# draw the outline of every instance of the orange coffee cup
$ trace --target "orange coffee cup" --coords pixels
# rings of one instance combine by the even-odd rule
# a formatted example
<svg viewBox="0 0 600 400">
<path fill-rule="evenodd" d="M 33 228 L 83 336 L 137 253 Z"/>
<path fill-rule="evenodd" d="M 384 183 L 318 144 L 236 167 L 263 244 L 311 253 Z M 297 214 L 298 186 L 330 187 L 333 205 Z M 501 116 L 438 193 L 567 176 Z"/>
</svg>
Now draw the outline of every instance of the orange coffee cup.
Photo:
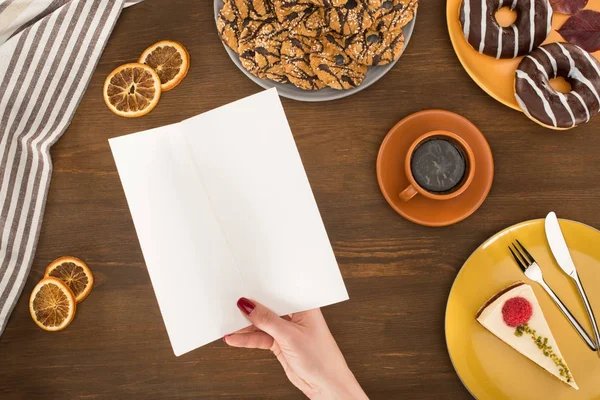
<svg viewBox="0 0 600 400">
<path fill-rule="evenodd" d="M 459 136 L 451 132 L 440 130 L 436 130 L 421 135 L 410 147 L 407 153 L 405 163 L 405 172 L 410 184 L 398 195 L 402 201 L 408 201 L 418 194 L 434 200 L 448 200 L 456 197 L 463 193 L 469 186 L 473 180 L 476 166 L 474 153 L 466 141 Z M 411 166 L 412 157 L 416 149 L 425 141 L 434 138 L 438 138 L 450 141 L 457 146 L 457 148 L 463 152 L 466 160 L 466 169 L 464 177 L 458 184 L 454 190 L 448 193 L 435 193 L 427 190 L 419 185 L 414 177 Z"/>
</svg>

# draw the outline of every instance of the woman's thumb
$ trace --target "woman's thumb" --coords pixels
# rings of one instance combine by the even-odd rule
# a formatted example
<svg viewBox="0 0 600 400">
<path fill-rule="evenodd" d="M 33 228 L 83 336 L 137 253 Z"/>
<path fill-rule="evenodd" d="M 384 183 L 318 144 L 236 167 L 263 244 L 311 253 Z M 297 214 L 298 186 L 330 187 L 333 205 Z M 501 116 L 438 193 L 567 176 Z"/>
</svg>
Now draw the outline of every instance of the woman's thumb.
<svg viewBox="0 0 600 400">
<path fill-rule="evenodd" d="M 258 303 L 243 297 L 238 300 L 237 305 L 238 307 L 246 317 L 254 326 L 272 336 L 276 340 L 281 340 L 285 338 L 289 322 L 281 318 L 272 311 Z"/>
</svg>

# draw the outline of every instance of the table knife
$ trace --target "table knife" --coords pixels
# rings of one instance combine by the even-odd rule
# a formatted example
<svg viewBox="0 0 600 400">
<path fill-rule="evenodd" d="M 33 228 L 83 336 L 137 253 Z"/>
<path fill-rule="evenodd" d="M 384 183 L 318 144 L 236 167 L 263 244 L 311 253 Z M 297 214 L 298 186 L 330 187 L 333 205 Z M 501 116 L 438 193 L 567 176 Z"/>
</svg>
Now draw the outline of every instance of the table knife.
<svg viewBox="0 0 600 400">
<path fill-rule="evenodd" d="M 545 232 L 552 253 L 559 266 L 567 275 L 573 279 L 576 285 L 583 302 L 593 329 L 597 347 L 598 356 L 600 357 L 600 332 L 592 309 L 570 254 L 556 215 L 554 212 L 550 212 L 545 219 Z"/>
</svg>

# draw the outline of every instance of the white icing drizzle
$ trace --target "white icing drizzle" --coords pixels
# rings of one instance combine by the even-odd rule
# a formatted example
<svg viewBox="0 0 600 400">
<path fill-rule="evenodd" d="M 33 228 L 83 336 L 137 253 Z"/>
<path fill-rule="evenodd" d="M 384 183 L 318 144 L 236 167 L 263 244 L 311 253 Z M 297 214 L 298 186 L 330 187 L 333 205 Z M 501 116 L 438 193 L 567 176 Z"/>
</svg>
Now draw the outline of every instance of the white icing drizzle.
<svg viewBox="0 0 600 400">
<path fill-rule="evenodd" d="M 558 76 L 557 75 L 557 64 L 556 60 L 545 48 L 541 47 L 538 48 L 543 51 L 547 56 L 552 66 L 554 73 L 554 77 Z"/>
<path fill-rule="evenodd" d="M 514 10 L 517 4 L 517 0 L 513 0 L 513 2 L 510 8 L 512 10 Z"/>
<path fill-rule="evenodd" d="M 549 2 L 547 6 L 548 11 L 547 18 L 547 33 L 546 35 L 547 37 L 550 33 L 552 28 L 552 23 L 553 11 L 552 6 Z"/>
<path fill-rule="evenodd" d="M 521 70 L 517 70 L 516 73 L 518 78 L 526 80 L 529 85 L 533 88 L 537 95 L 543 103 L 544 109 L 547 115 L 552 121 L 554 128 L 557 124 L 556 118 L 552 110 L 548 101 L 539 87 L 535 83 L 528 74 Z"/>
<path fill-rule="evenodd" d="M 575 126 L 575 117 L 573 112 L 569 104 L 568 103 L 566 96 L 562 93 L 560 92 L 556 92 L 557 95 L 559 99 L 565 108 L 568 112 L 571 118 L 572 122 L 571 128 Z"/>
<path fill-rule="evenodd" d="M 598 76 L 600 80 L 600 69 L 598 66 L 598 64 L 595 59 L 592 58 L 590 54 L 586 51 L 582 49 L 583 54 L 590 63 L 595 70 L 598 75 Z M 600 110 L 600 104 L 599 106 L 599 112 Z"/>
<path fill-rule="evenodd" d="M 555 91 L 557 96 L 569 114 L 571 118 L 572 123 L 571 127 L 575 127 L 575 118 L 572 110 L 566 99 L 566 96 L 562 93 Z M 528 54 L 527 58 L 533 61 L 537 68 L 544 76 L 548 81 L 549 77 L 546 71 L 542 65 L 535 58 Z"/>
<path fill-rule="evenodd" d="M 530 36 L 531 34 L 530 41 L 530 46 L 529 51 L 530 53 L 533 49 L 534 42 L 535 36 L 535 1 L 537 0 L 530 0 L 531 7 L 530 10 Z"/>
<path fill-rule="evenodd" d="M 535 58 L 530 55 L 529 55 L 525 57 L 533 61 L 539 71 L 544 75 L 546 79 L 550 79 L 549 78 L 547 73 L 541 64 Z"/>
<path fill-rule="evenodd" d="M 586 85 L 595 96 L 599 103 L 600 103 L 600 96 L 596 89 L 595 89 L 593 85 L 583 74 L 578 68 L 574 67 L 573 67 L 569 73 L 568 77 L 579 81 Z"/>
<path fill-rule="evenodd" d="M 583 99 L 577 92 L 573 91 L 571 93 L 580 101 L 583 106 L 586 113 L 586 123 L 589 122 L 589 121 L 591 117 L 588 109 Z"/>
<path fill-rule="evenodd" d="M 502 49 L 503 41 L 502 43 L 503 37 L 503 29 L 501 26 L 500 29 L 498 33 L 498 48 L 497 52 L 496 59 L 500 59 L 502 53 Z"/>
<path fill-rule="evenodd" d="M 464 35 L 467 40 L 469 39 L 470 29 L 470 0 L 463 0 L 464 23 L 463 29 L 464 31 Z"/>
<path fill-rule="evenodd" d="M 579 81 L 588 87 L 589 90 L 593 92 L 600 105 L 600 96 L 595 88 L 592 84 L 581 72 L 575 65 L 574 61 L 568 51 L 564 47 L 561 43 L 557 43 L 563 53 L 569 61 L 570 66 L 570 70 L 568 74 L 568 77 Z"/>
<path fill-rule="evenodd" d="M 530 113 L 528 109 L 525 104 L 519 96 L 519 95 L 515 93 L 515 97 L 519 105 L 524 113 L 530 117 L 533 118 Z"/>
<path fill-rule="evenodd" d="M 504 28 L 502 27 L 500 27 L 498 33 L 498 48 L 497 52 L 496 59 L 500 59 L 502 53 L 503 39 L 503 34 Z M 503 0 L 499 0 L 499 7 L 502 7 Z"/>
<path fill-rule="evenodd" d="M 587 60 L 588 60 L 597 73 L 599 78 L 600 78 L 600 69 L 598 66 L 598 61 L 591 57 L 591 56 L 588 52 L 582 49 L 582 51 Z"/>
<path fill-rule="evenodd" d="M 487 25 L 486 15 L 487 9 L 486 0 L 481 0 L 481 6 L 482 4 L 481 13 L 481 37 L 479 49 L 479 53 L 483 53 L 483 50 L 485 46 L 485 40 Z"/>
<path fill-rule="evenodd" d="M 518 38 L 519 36 L 518 28 L 513 23 L 512 27 L 514 32 L 514 57 L 512 58 L 516 58 L 518 56 L 519 44 Z"/>
</svg>

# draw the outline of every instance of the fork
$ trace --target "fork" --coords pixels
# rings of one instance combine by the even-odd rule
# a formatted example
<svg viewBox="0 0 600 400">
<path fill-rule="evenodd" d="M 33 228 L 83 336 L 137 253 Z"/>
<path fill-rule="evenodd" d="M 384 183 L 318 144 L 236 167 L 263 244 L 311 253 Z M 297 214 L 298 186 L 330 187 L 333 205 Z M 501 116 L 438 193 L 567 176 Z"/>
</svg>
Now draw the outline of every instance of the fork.
<svg viewBox="0 0 600 400">
<path fill-rule="evenodd" d="M 543 277 L 541 269 L 533 257 L 517 239 L 516 244 L 513 242 L 509 249 L 516 262 L 527 278 L 539 284 L 545 290 L 577 332 L 585 342 L 589 348 L 596 352 L 597 348 L 596 345 L 584 329 L 552 289 L 548 286 Z"/>
</svg>

